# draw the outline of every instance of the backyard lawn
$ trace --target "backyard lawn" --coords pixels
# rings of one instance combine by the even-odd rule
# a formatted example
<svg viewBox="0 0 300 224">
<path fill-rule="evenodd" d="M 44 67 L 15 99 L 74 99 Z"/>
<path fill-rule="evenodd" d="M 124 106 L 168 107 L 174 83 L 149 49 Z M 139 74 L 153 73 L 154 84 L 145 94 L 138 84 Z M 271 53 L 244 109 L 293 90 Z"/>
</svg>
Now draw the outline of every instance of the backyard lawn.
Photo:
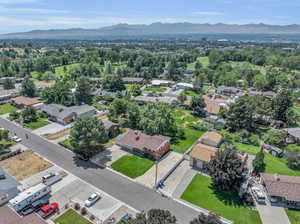
<svg viewBox="0 0 300 224">
<path fill-rule="evenodd" d="M 195 96 L 197 96 L 201 95 L 193 90 L 186 90 L 188 89 L 184 90 L 184 94 L 187 96 L 193 96 L 191 97 Z"/>
<path fill-rule="evenodd" d="M 239 199 L 238 195 L 228 192 L 222 192 L 217 190 L 213 188 L 211 179 L 208 177 L 198 174 L 197 174 L 184 192 L 181 197 L 184 200 L 213 212 L 227 219 L 234 221 L 234 223 L 243 224 L 258 224 L 262 223 L 259 216 L 258 212 L 245 207 L 244 207 Z"/>
<path fill-rule="evenodd" d="M 17 110 L 17 108 L 9 104 L 4 104 L 0 105 L 0 115 L 10 113 L 16 112 Z"/>
<path fill-rule="evenodd" d="M 153 87 L 149 87 L 144 89 L 146 91 L 152 92 L 161 93 L 166 91 L 166 88 Z"/>
<path fill-rule="evenodd" d="M 43 127 L 51 123 L 48 123 L 50 122 L 43 120 L 45 119 L 39 118 L 38 120 L 33 122 L 25 123 L 24 126 L 33 130 Z"/>
<path fill-rule="evenodd" d="M 285 209 L 287 216 L 288 214 L 289 221 L 290 219 L 291 224 L 299 224 L 300 222 L 300 210 L 288 209 L 287 208 Z"/>
<path fill-rule="evenodd" d="M 136 178 L 142 175 L 147 171 L 154 165 L 154 161 L 144 158 L 134 155 L 125 155 L 118 160 L 114 162 L 111 166 L 111 168 L 131 178 Z"/>
<path fill-rule="evenodd" d="M 53 221 L 57 224 L 70 224 L 74 223 L 79 224 L 92 224 L 91 222 L 79 214 L 74 210 L 72 209 L 70 209 L 68 210 L 60 216 Z"/>
<path fill-rule="evenodd" d="M 271 173 L 275 173 L 283 175 L 300 176 L 300 171 L 291 169 L 287 166 L 287 162 L 285 158 L 282 158 L 274 157 L 270 154 L 269 153 L 265 153 L 265 157 L 264 161 L 266 166 L 265 165 L 265 170 L 262 172 Z M 260 149 L 260 148 L 256 146 L 240 143 L 235 142 L 234 144 L 239 151 L 245 152 L 249 154 L 254 155 L 261 150 Z"/>
</svg>

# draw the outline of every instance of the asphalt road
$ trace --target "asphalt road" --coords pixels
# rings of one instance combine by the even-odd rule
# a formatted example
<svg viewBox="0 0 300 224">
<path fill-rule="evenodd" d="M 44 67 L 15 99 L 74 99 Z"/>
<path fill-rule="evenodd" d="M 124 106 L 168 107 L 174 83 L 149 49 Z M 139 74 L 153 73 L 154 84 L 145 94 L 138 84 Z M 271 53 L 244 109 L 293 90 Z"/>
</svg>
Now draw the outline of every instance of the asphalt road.
<svg viewBox="0 0 300 224">
<path fill-rule="evenodd" d="M 136 209 L 142 211 L 148 211 L 149 209 L 156 208 L 166 209 L 176 216 L 179 224 L 188 224 L 191 220 L 199 215 L 199 213 L 193 209 L 171 199 L 163 197 L 155 191 L 133 182 L 107 169 L 102 169 L 89 162 L 79 161 L 74 158 L 74 154 L 60 146 L 52 143 L 9 121 L 2 118 L 0 118 L 0 127 L 10 130 L 13 135 L 15 133 L 23 139 L 22 143 L 29 148 L 66 170 L 76 176 L 91 184 Z M 27 134 L 29 138 L 27 140 L 25 134 Z"/>
</svg>

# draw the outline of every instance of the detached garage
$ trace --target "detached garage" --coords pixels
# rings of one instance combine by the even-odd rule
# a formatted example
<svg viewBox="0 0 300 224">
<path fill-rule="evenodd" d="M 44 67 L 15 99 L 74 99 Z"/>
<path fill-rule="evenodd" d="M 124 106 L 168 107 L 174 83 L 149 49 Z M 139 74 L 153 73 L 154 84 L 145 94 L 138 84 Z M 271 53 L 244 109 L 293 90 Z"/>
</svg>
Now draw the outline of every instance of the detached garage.
<svg viewBox="0 0 300 224">
<path fill-rule="evenodd" d="M 191 152 L 189 153 L 190 159 L 190 166 L 196 169 L 201 169 L 199 170 L 205 169 L 206 164 L 210 162 L 211 158 L 214 156 L 218 149 L 217 148 L 200 143 L 196 145 L 195 145 Z"/>
</svg>

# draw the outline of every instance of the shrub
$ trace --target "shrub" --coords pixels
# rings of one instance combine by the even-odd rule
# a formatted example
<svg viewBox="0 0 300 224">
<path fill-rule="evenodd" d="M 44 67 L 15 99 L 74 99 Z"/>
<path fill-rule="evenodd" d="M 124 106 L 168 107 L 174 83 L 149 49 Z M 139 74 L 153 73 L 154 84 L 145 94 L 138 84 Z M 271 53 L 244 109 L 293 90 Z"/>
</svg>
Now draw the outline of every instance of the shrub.
<svg viewBox="0 0 300 224">
<path fill-rule="evenodd" d="M 74 208 L 76 209 L 74 210 L 79 210 L 81 207 L 79 203 L 75 203 Z"/>
<path fill-rule="evenodd" d="M 65 204 L 64 208 L 67 209 L 69 208 L 69 204 L 67 204 L 69 203 Z"/>
<path fill-rule="evenodd" d="M 95 220 L 95 216 L 92 214 L 90 217 L 91 222 L 92 221 Z"/>
<path fill-rule="evenodd" d="M 82 207 L 81 210 L 81 215 L 83 215 L 83 216 L 87 214 L 87 209 L 84 207 Z"/>
</svg>

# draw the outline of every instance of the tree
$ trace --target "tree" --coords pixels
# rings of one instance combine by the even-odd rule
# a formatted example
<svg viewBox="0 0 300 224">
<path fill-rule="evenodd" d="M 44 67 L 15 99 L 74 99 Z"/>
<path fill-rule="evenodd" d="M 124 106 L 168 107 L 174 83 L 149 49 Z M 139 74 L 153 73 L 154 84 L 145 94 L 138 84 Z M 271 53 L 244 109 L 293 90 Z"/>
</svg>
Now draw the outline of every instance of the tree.
<svg viewBox="0 0 300 224">
<path fill-rule="evenodd" d="M 135 97 L 136 96 L 137 96 L 141 95 L 142 91 L 141 90 L 141 86 L 138 84 L 131 84 L 133 85 L 129 85 L 128 88 L 127 88 L 130 94 Z"/>
<path fill-rule="evenodd" d="M 208 164 L 207 168 L 210 175 L 213 181 L 215 187 L 225 191 L 230 191 L 239 189 L 239 188 L 244 180 L 244 174 L 247 170 L 241 158 L 238 154 L 236 150 L 230 147 L 228 147 L 223 150 L 218 150 L 211 160 Z"/>
<path fill-rule="evenodd" d="M 55 80 L 56 77 L 55 77 L 54 73 L 50 71 L 46 71 L 41 77 L 41 79 L 47 82 L 49 82 L 53 80 Z"/>
<path fill-rule="evenodd" d="M 286 122 L 287 120 L 287 115 L 288 109 L 292 107 L 292 92 L 289 90 L 282 90 L 279 94 L 272 99 L 273 118 L 276 120 L 280 120 Z"/>
<path fill-rule="evenodd" d="M 300 118 L 298 114 L 298 113 L 295 112 L 294 108 L 290 107 L 292 108 L 289 108 L 286 112 L 286 122 L 288 125 L 289 126 L 297 126 L 297 124 L 300 120 Z"/>
<path fill-rule="evenodd" d="M 78 118 L 73 127 L 70 134 L 71 140 L 71 144 L 74 149 L 75 153 L 80 155 L 84 158 L 89 158 L 95 154 L 99 149 L 101 143 L 105 143 L 107 140 L 107 133 L 106 133 L 104 125 L 102 121 L 96 117 L 87 117 L 89 116 L 85 117 Z"/>
<path fill-rule="evenodd" d="M 121 91 L 125 90 L 125 86 L 123 81 L 120 76 L 116 75 L 106 75 L 103 80 L 103 81 L 102 85 L 103 89 L 110 91 L 116 92 L 117 91 Z"/>
<path fill-rule="evenodd" d="M 219 216 L 215 214 L 210 212 L 208 215 L 207 215 L 203 213 L 202 213 L 196 218 L 189 223 L 191 224 L 222 224 L 223 222 L 221 221 Z"/>
<path fill-rule="evenodd" d="M 143 212 L 138 214 L 137 215 L 130 223 L 133 224 L 176 224 L 177 222 L 176 217 L 171 214 L 168 210 L 156 209 L 152 209 L 148 211 L 147 214 Z"/>
<path fill-rule="evenodd" d="M 11 79 L 7 78 L 4 80 L 3 87 L 3 88 L 7 90 L 10 89 L 14 89 L 15 88 L 15 84 L 14 83 Z"/>
<path fill-rule="evenodd" d="M 81 76 L 77 81 L 77 85 L 75 95 L 75 97 L 77 104 L 85 103 L 88 104 L 91 102 L 91 86 L 88 78 L 84 76 Z"/>
<path fill-rule="evenodd" d="M 181 92 L 179 96 L 178 97 L 178 101 L 179 101 L 181 105 L 183 105 L 187 99 L 187 96 L 183 93 L 185 92 Z"/>
<path fill-rule="evenodd" d="M 22 84 L 21 89 L 21 95 L 29 97 L 34 97 L 36 92 L 36 88 L 34 83 L 33 80 L 29 79 L 25 79 Z"/>
<path fill-rule="evenodd" d="M 264 158 L 264 153 L 265 152 L 261 151 L 257 153 L 254 160 L 252 162 L 253 170 L 255 173 L 259 173 L 263 171 L 265 167 Z"/>
<path fill-rule="evenodd" d="M 62 104 L 66 106 L 69 106 L 74 104 L 74 98 L 70 90 L 71 86 L 70 86 L 69 82 L 63 81 L 57 81 L 53 87 L 46 87 L 41 93 L 42 98 L 46 99 L 48 104 L 54 103 L 58 104 Z"/>
<path fill-rule="evenodd" d="M 192 96 L 191 107 L 191 108 L 196 115 L 200 117 L 205 116 L 205 111 L 204 109 L 206 106 L 204 99 L 202 97 L 198 97 L 194 96 L 193 98 Z"/>
<path fill-rule="evenodd" d="M 226 114 L 226 125 L 230 131 L 238 131 L 244 129 L 250 132 L 251 132 L 256 129 L 256 125 L 253 118 L 254 116 L 254 111 L 255 109 L 250 102 L 248 96 L 244 96 L 239 98 L 238 98 L 234 104 L 231 104 Z"/>
<path fill-rule="evenodd" d="M 37 113 L 35 108 L 31 106 L 29 106 L 22 110 L 21 115 L 22 118 L 24 123 L 32 122 L 37 120 Z"/>
<path fill-rule="evenodd" d="M 287 135 L 285 131 L 281 130 L 271 129 L 263 136 L 263 140 L 268 144 L 274 146 L 280 147 L 280 148 L 285 146 L 286 144 L 286 139 Z"/>
<path fill-rule="evenodd" d="M 162 103 L 151 103 L 144 105 L 140 110 L 140 119 L 139 126 L 141 130 L 147 134 L 152 135 L 160 135 L 173 136 L 177 130 L 175 120 L 173 116 L 172 109 L 169 105 Z"/>
<path fill-rule="evenodd" d="M 105 66 L 104 73 L 106 75 L 114 73 L 112 71 L 112 67 L 111 63 L 107 63 Z"/>
</svg>

